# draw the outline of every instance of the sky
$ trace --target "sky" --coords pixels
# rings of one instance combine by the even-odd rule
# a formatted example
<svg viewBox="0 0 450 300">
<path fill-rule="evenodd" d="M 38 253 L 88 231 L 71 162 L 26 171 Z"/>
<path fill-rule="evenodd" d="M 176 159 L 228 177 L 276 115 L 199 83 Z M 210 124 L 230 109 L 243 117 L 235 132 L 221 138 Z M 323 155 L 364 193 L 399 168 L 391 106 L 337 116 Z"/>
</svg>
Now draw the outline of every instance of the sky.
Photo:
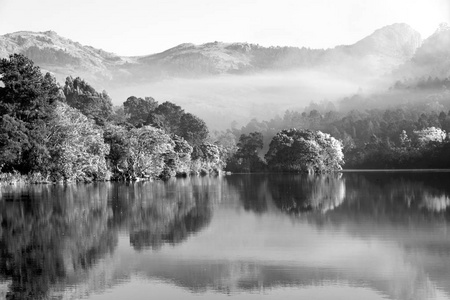
<svg viewBox="0 0 450 300">
<path fill-rule="evenodd" d="M 130 0 L 124 1 L 92 0 L 63 1 L 59 0 L 0 0 L 0 35 L 23 30 L 34 31 L 54 30 L 60 35 L 75 41 L 124 56 L 142 55 L 160 52 L 182 43 L 190 43 L 199 44 L 216 41 L 229 42 L 246 42 L 269 46 L 293 46 L 315 48 L 329 48 L 338 45 L 354 43 L 381 27 L 395 23 L 407 23 L 422 34 L 423 39 L 429 36 L 438 28 L 440 23 L 450 23 L 450 0 L 245 0 Z"/>
</svg>

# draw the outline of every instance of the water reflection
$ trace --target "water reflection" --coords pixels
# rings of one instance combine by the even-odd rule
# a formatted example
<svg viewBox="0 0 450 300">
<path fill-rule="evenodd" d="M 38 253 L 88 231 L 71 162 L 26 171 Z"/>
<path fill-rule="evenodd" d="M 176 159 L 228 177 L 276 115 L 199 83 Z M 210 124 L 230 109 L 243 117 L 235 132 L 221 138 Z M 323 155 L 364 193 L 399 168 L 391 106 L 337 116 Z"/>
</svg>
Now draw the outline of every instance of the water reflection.
<svg viewBox="0 0 450 300">
<path fill-rule="evenodd" d="M 294 273 L 301 278 L 313 279 L 311 284 L 317 285 L 342 279 L 375 289 L 391 299 L 433 299 L 437 297 L 449 298 L 450 285 L 447 280 L 450 276 L 450 237 L 448 231 L 450 186 L 448 184 L 450 177 L 448 173 L 348 173 L 341 177 L 269 176 L 265 179 L 260 178 L 255 189 L 266 189 L 266 207 L 273 207 L 272 214 L 280 211 L 289 215 L 297 231 L 293 231 L 289 226 L 279 226 L 281 238 L 278 243 L 284 243 L 295 236 L 302 240 L 293 247 L 297 250 L 304 248 L 303 257 L 296 258 L 288 264 L 279 264 L 277 268 L 281 269 L 285 276 L 278 274 L 278 278 L 288 278 L 285 284 L 300 284 Z M 294 262 L 299 265 L 293 272 L 284 270 L 291 268 Z M 290 234 L 282 234 L 283 230 L 287 230 Z M 324 277 L 316 276 L 323 272 Z M 296 254 L 290 252 L 291 258 Z M 265 281 L 264 286 L 271 285 Z M 311 275 L 306 275 L 312 269 Z"/>
<path fill-rule="evenodd" d="M 86 272 L 105 256 L 113 254 L 118 242 L 118 232 L 125 230 L 129 231 L 131 245 L 138 250 L 148 247 L 158 249 L 165 243 L 175 244 L 181 242 L 190 234 L 201 230 L 211 219 L 212 214 L 209 202 L 211 197 L 211 183 L 206 180 L 193 180 L 187 183 L 180 180 L 167 183 L 109 184 L 76 185 L 60 186 L 41 185 L 16 187 L 10 186 L 2 187 L 0 206 L 0 277 L 11 281 L 7 295 L 7 299 L 43 299 L 59 293 L 54 286 L 77 285 L 86 277 Z"/>
<path fill-rule="evenodd" d="M 128 228 L 130 238 L 130 242 L 136 250 L 151 248 L 155 250 L 160 248 L 164 243 L 176 244 L 181 242 L 191 234 L 201 230 L 210 222 L 212 215 L 210 200 L 214 196 L 207 178 L 194 178 L 190 180 L 172 180 L 166 183 L 153 184 L 147 183 L 139 183 L 132 186 L 116 185 L 113 188 L 114 197 L 112 203 L 114 215 L 113 220 L 115 226 Z"/>
<path fill-rule="evenodd" d="M 268 188 L 272 195 L 274 203 L 283 211 L 292 214 L 298 214 L 303 212 L 314 211 L 326 212 L 333 209 L 338 206 L 344 201 L 345 193 L 345 186 L 344 181 L 341 177 L 341 174 L 333 174 L 328 176 L 306 176 L 294 175 L 283 177 L 274 177 L 269 180 Z"/>
<path fill-rule="evenodd" d="M 68 298 L 98 298 L 108 288 L 105 299 L 122 299 L 120 292 L 145 300 L 149 291 L 161 290 L 155 297 L 173 299 L 188 297 L 190 293 L 210 299 L 219 298 L 223 295 L 243 296 L 259 295 L 275 299 L 307 294 L 321 299 L 332 298 L 337 287 L 349 299 L 359 299 L 356 295 L 370 295 L 371 299 L 450 299 L 450 246 L 449 225 L 450 173 L 346 173 L 340 176 L 315 177 L 286 175 L 234 175 L 221 178 L 190 178 L 161 182 L 126 184 L 107 183 L 101 184 L 58 186 L 2 187 L 0 203 L 0 276 L 8 286 L 7 297 L 11 299 Z M 146 293 L 135 291 L 136 284 Z"/>
<path fill-rule="evenodd" d="M 39 185 L 14 190 L 9 193 L 4 191 L 0 206 L 1 215 L 0 266 L 0 272 L 2 277 L 12 280 L 7 297 L 9 299 L 38 299 L 45 298 L 51 286 L 74 275 L 77 271 L 90 268 L 98 258 L 112 251 L 117 243 L 117 238 L 115 234 L 108 230 L 108 219 L 112 216 L 107 204 L 107 197 L 108 189 L 104 187 L 84 185 L 78 186 L 67 186 L 56 189 L 52 187 Z"/>
</svg>

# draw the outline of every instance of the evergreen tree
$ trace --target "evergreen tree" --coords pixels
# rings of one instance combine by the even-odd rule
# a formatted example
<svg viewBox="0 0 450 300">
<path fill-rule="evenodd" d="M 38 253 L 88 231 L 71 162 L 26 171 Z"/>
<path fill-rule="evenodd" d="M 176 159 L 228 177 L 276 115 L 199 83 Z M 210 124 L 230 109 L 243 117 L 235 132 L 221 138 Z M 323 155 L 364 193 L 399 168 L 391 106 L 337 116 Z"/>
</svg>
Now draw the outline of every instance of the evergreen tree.
<svg viewBox="0 0 450 300">
<path fill-rule="evenodd" d="M 1 126 L 0 133 L 0 164 L 5 172 L 15 169 L 23 173 L 27 173 L 31 171 L 44 171 L 49 155 L 45 143 L 49 134 L 47 124 L 51 118 L 56 102 L 62 99 L 60 89 L 55 80 L 49 73 L 43 75 L 38 67 L 34 65 L 32 61 L 20 54 L 13 54 L 7 59 L 0 59 L 0 79 L 5 87 L 0 87 L 0 122 Z"/>
</svg>

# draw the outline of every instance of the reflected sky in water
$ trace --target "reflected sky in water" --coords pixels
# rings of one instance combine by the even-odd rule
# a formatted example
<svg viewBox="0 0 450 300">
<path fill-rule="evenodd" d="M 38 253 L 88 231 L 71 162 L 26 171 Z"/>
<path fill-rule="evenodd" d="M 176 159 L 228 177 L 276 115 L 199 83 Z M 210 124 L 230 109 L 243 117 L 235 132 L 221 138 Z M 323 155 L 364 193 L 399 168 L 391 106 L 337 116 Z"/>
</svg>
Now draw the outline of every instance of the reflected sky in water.
<svg viewBox="0 0 450 300">
<path fill-rule="evenodd" d="M 450 299 L 450 208 L 450 173 L 345 173 L 341 175 L 318 177 L 294 175 L 234 175 L 223 177 L 198 177 L 172 180 L 167 182 L 111 183 L 58 186 L 1 186 L 0 296 L 12 299 L 123 299 L 131 296 L 135 299 L 146 299 L 150 296 L 160 299 L 188 299 L 192 298 L 219 299 L 231 297 L 235 299 L 369 299 Z"/>
</svg>

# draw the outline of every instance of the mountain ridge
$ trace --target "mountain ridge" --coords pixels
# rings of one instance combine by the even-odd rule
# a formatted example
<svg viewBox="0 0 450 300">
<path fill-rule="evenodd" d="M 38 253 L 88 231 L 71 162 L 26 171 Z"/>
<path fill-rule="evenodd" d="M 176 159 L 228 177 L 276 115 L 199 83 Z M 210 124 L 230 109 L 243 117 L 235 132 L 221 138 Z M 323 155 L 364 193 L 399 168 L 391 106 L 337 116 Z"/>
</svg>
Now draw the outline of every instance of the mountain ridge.
<svg viewBox="0 0 450 300">
<path fill-rule="evenodd" d="M 29 57 L 44 70 L 53 73 L 62 83 L 67 76 L 80 76 L 94 84 L 106 87 L 121 82 L 133 83 L 146 82 L 175 77 L 188 78 L 206 77 L 222 74 L 244 74 L 272 70 L 278 71 L 317 67 L 325 70 L 349 67 L 356 72 L 367 72 L 374 75 L 378 75 L 388 72 L 409 59 L 421 43 L 420 34 L 406 24 L 392 24 L 379 29 L 367 37 L 351 45 L 343 45 L 327 49 L 316 49 L 282 46 L 263 47 L 257 44 L 237 42 L 230 43 L 212 42 L 199 45 L 184 43 L 158 53 L 139 56 L 121 56 L 114 53 L 81 44 L 59 35 L 53 31 L 36 32 L 24 31 L 10 33 L 0 36 L 0 57 L 5 57 L 13 53 L 21 53 Z"/>
</svg>

